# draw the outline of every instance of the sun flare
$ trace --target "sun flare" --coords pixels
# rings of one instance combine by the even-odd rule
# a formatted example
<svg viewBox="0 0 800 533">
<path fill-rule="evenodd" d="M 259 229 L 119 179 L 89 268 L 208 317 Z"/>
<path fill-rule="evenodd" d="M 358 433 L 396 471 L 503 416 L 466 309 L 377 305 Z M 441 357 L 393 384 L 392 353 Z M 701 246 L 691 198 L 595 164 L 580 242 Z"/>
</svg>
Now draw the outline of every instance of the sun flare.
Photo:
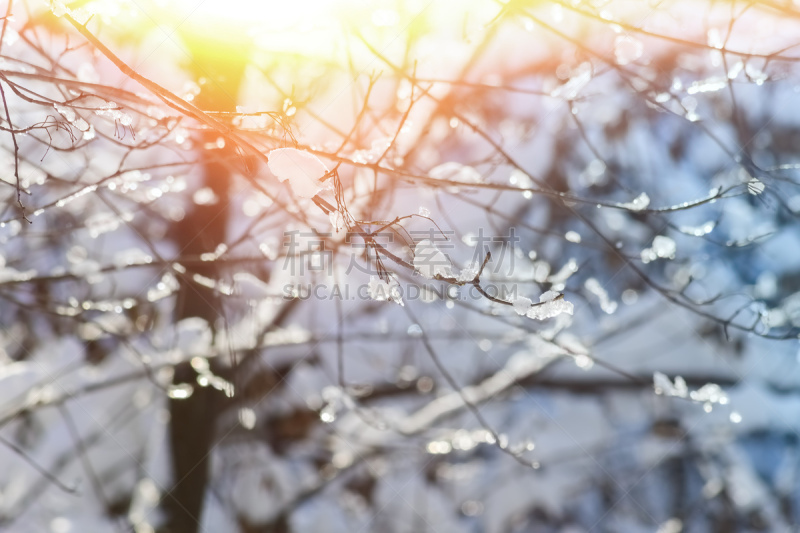
<svg viewBox="0 0 800 533">
<path fill-rule="evenodd" d="M 64 2 L 56 0 L 49 5 L 56 16 L 69 15 L 81 23 L 100 19 L 105 31 L 114 36 L 141 40 L 151 32 L 160 32 L 164 38 L 179 39 L 185 43 L 190 52 L 204 54 L 215 48 L 222 48 L 229 58 L 231 53 L 249 55 L 259 51 L 309 57 L 330 61 L 339 60 L 349 37 L 364 34 L 391 42 L 417 29 L 438 11 L 422 1 L 397 3 L 385 1 L 373 2 L 362 0 L 300 0 L 291 2 L 239 0 L 140 0 L 99 0 Z M 459 12 L 467 8 L 467 4 L 451 4 Z M 445 19 L 436 24 L 444 25 Z"/>
</svg>

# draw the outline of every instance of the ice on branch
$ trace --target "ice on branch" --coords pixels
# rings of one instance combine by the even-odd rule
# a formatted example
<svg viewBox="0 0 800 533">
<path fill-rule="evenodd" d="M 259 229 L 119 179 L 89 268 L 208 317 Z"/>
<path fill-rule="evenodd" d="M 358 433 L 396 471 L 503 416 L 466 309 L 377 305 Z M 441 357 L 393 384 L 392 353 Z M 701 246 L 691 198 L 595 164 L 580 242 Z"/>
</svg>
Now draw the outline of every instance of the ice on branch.
<svg viewBox="0 0 800 533">
<path fill-rule="evenodd" d="M 698 226 L 681 226 L 679 229 L 682 233 L 696 237 L 700 237 L 708 234 L 712 232 L 716 226 L 716 221 L 710 221 Z"/>
<path fill-rule="evenodd" d="M 686 398 L 699 403 L 703 403 L 705 411 L 710 412 L 712 404 L 716 404 L 725 405 L 729 403 L 729 398 L 727 394 L 719 385 L 712 383 L 707 383 L 700 388 L 694 391 L 689 391 L 688 387 L 684 379 L 680 376 L 676 376 L 674 382 L 667 376 L 660 372 L 655 372 L 653 376 L 654 388 L 656 394 L 660 395 Z"/>
<path fill-rule="evenodd" d="M 338 233 L 342 231 L 347 227 L 346 222 L 344 216 L 340 211 L 336 210 L 329 213 L 329 219 L 335 233 Z"/>
<path fill-rule="evenodd" d="M 511 302 L 516 313 L 520 315 L 524 315 L 531 309 L 532 302 L 529 298 L 522 296 L 518 296 Z"/>
<path fill-rule="evenodd" d="M 659 395 L 681 397 L 679 398 L 684 398 L 688 397 L 688 387 L 684 379 L 680 376 L 676 376 L 674 383 L 673 383 L 668 376 L 660 372 L 655 372 L 653 375 L 654 387 L 655 393 Z"/>
<path fill-rule="evenodd" d="M 690 392 L 689 396 L 693 401 L 707 403 L 716 403 L 724 405 L 730 402 L 726 392 L 718 385 L 713 383 L 707 383 L 697 390 Z"/>
<path fill-rule="evenodd" d="M 470 282 L 474 280 L 480 271 L 480 265 L 477 261 L 473 261 L 462 270 L 457 277 L 457 281 L 462 282 Z"/>
<path fill-rule="evenodd" d="M 617 204 L 621 207 L 633 211 L 641 211 L 645 209 L 649 206 L 650 202 L 650 198 L 647 194 L 643 192 L 633 200 L 629 202 Z"/>
<path fill-rule="evenodd" d="M 371 299 L 378 301 L 393 301 L 402 306 L 404 305 L 401 294 L 399 284 L 395 278 L 390 277 L 388 282 L 376 276 L 372 276 L 368 285 L 368 293 Z"/>
<path fill-rule="evenodd" d="M 71 107 L 65 106 L 60 106 L 57 102 L 54 107 L 70 124 L 74 126 L 82 132 L 87 133 L 90 129 L 90 125 L 82 118 L 76 115 L 75 111 Z"/>
<path fill-rule="evenodd" d="M 279 148 L 271 151 L 268 156 L 268 165 L 271 172 L 282 182 L 288 180 L 294 193 L 303 198 L 313 198 L 323 187 L 320 180 L 328 171 L 327 167 L 314 155 L 306 151 L 290 148 Z"/>
<path fill-rule="evenodd" d="M 765 184 L 756 178 L 751 178 L 747 183 L 747 187 L 748 193 L 755 196 L 759 195 L 764 192 L 765 188 Z"/>
<path fill-rule="evenodd" d="M 555 317 L 563 313 L 572 315 L 574 307 L 572 303 L 565 300 L 562 294 L 554 291 L 547 291 L 539 297 L 539 304 L 533 306 L 528 310 L 526 315 L 531 318 L 539 320 L 543 320 Z"/>
<path fill-rule="evenodd" d="M 450 261 L 436 246 L 431 240 L 426 239 L 419 242 L 415 247 L 413 264 L 417 271 L 425 278 L 432 279 L 438 276 L 448 278 L 453 277 Z"/>
<path fill-rule="evenodd" d="M 755 83 L 760 86 L 769 79 L 768 75 L 764 72 L 755 66 L 752 62 L 748 62 L 745 66 L 745 74 L 749 80 Z"/>
<path fill-rule="evenodd" d="M 715 92 L 725 89 L 728 85 L 728 80 L 727 76 L 719 76 L 693 82 L 687 89 L 687 94 L 692 95 L 700 93 Z"/>
<path fill-rule="evenodd" d="M 676 249 L 676 244 L 674 240 L 669 237 L 659 235 L 654 238 L 652 246 L 641 251 L 641 258 L 644 263 L 648 263 L 656 260 L 660 258 L 671 259 L 675 259 Z"/>
</svg>

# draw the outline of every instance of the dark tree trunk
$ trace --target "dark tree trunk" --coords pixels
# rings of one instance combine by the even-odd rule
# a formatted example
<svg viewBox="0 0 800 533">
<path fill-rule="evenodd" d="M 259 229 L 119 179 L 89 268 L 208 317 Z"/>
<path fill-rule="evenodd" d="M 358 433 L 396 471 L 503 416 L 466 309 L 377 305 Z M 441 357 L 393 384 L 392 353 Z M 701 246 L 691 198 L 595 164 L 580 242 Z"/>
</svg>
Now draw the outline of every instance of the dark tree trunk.
<svg viewBox="0 0 800 533">
<path fill-rule="evenodd" d="M 187 383 L 194 386 L 194 393 L 187 399 L 171 399 L 169 403 L 170 415 L 169 431 L 171 447 L 170 453 L 173 473 L 173 487 L 162 497 L 162 508 L 167 516 L 161 533 L 196 533 L 199 529 L 208 479 L 208 469 L 214 438 L 215 420 L 226 398 L 223 393 L 211 387 L 199 387 L 196 381 L 197 374 L 188 362 L 176 365 L 173 384 Z M 232 162 L 236 158 L 235 148 L 229 144 L 222 149 L 204 150 L 205 143 L 216 143 L 220 134 L 210 131 L 195 138 L 202 159 L 203 175 L 202 187 L 210 188 L 218 200 L 210 205 L 194 205 L 173 229 L 174 239 L 182 256 L 196 256 L 214 251 L 219 244 L 225 242 L 229 216 L 229 187 L 232 176 Z M 207 79 L 194 103 L 203 110 L 234 111 L 239 84 L 244 68 L 243 54 L 234 52 L 227 56 L 209 56 L 200 51 L 195 55 L 197 63 L 194 74 Z M 193 281 L 193 273 L 216 280 L 223 274 L 214 261 L 193 264 L 182 280 L 175 311 L 176 322 L 184 318 L 197 317 L 206 319 L 215 334 L 221 315 L 221 303 L 218 295 L 212 289 Z"/>
</svg>

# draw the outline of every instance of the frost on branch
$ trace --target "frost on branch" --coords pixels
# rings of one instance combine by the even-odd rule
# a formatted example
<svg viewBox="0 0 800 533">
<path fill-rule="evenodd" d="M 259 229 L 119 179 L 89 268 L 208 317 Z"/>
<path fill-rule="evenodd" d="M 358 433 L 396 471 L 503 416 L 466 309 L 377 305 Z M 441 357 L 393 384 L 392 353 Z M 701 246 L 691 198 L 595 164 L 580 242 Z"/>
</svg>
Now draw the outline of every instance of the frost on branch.
<svg viewBox="0 0 800 533">
<path fill-rule="evenodd" d="M 448 278 L 453 277 L 450 261 L 436 246 L 431 240 L 426 239 L 419 242 L 415 247 L 413 264 L 417 271 L 424 277 L 430 279 L 434 279 L 437 275 L 443 277 Z"/>
<path fill-rule="evenodd" d="M 563 313 L 572 315 L 574 307 L 572 303 L 565 300 L 562 294 L 552 291 L 547 291 L 539 297 L 539 304 L 532 306 L 527 312 L 526 316 L 534 319 L 543 320 L 555 317 Z M 515 303 L 515 309 L 517 308 Z"/>
<path fill-rule="evenodd" d="M 650 202 L 650 198 L 647 194 L 643 192 L 638 196 L 630 202 L 624 203 L 619 204 L 620 207 L 633 211 L 641 211 L 645 209 L 649 206 Z"/>
<path fill-rule="evenodd" d="M 281 148 L 270 151 L 268 158 L 268 165 L 271 172 L 282 182 L 288 180 L 294 193 L 303 198 L 312 198 L 323 188 L 320 180 L 328 171 L 325 165 L 314 155 L 306 151 L 290 148 Z"/>
</svg>

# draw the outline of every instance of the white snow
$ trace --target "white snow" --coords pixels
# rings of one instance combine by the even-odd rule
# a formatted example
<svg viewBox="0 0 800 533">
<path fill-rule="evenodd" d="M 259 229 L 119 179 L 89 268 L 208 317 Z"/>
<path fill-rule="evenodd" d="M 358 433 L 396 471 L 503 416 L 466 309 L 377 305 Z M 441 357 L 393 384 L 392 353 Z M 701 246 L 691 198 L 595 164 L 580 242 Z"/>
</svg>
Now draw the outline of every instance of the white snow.
<svg viewBox="0 0 800 533">
<path fill-rule="evenodd" d="M 747 189 L 749 194 L 754 195 L 759 195 L 764 192 L 765 188 L 765 184 L 756 178 L 751 178 L 747 183 Z"/>
<path fill-rule="evenodd" d="M 697 402 L 701 402 L 716 403 L 724 405 L 729 402 L 727 395 L 718 384 L 709 383 L 704 385 L 699 389 L 690 393 L 689 398 Z"/>
<path fill-rule="evenodd" d="M 424 277 L 430 279 L 434 279 L 437 275 L 446 278 L 453 277 L 450 261 L 437 247 L 431 240 L 426 239 L 419 242 L 415 247 L 413 264 L 417 271 Z"/>
<path fill-rule="evenodd" d="M 745 66 L 745 73 L 748 79 L 749 79 L 758 85 L 761 85 L 769 78 L 767 74 L 755 66 L 752 61 L 748 61 Z"/>
<path fill-rule="evenodd" d="M 605 289 L 596 278 L 589 278 L 585 281 L 584 285 L 587 290 L 598 298 L 602 310 L 608 314 L 612 314 L 616 311 L 618 304 L 610 299 L 606 290 Z"/>
<path fill-rule="evenodd" d="M 655 393 L 659 395 L 674 396 L 684 398 L 688 397 L 688 387 L 684 379 L 680 376 L 676 376 L 674 383 L 673 383 L 668 376 L 660 372 L 654 372 L 653 376 Z"/>
<path fill-rule="evenodd" d="M 669 259 L 674 259 L 676 254 L 677 246 L 674 240 L 666 236 L 659 235 L 655 237 L 651 247 L 641 251 L 641 258 L 644 263 L 648 263 L 656 260 L 660 258 Z"/>
<path fill-rule="evenodd" d="M 647 194 L 643 192 L 638 196 L 630 202 L 617 204 L 621 207 L 633 211 L 641 211 L 645 209 L 649 206 L 650 202 L 650 198 Z"/>
<path fill-rule="evenodd" d="M 683 377 L 677 375 L 673 383 L 668 376 L 660 372 L 654 372 L 653 376 L 654 388 L 656 394 L 660 395 L 687 398 L 695 402 L 704 403 L 706 408 L 706 412 L 710 412 L 710 404 L 727 405 L 730 401 L 728 395 L 719 385 L 712 383 L 708 383 L 696 390 L 690 392 Z"/>
<path fill-rule="evenodd" d="M 532 306 L 527 313 L 528 317 L 539 320 L 543 320 L 555 317 L 563 313 L 572 315 L 574 307 L 573 304 L 565 300 L 562 294 L 554 291 L 547 291 L 539 297 L 539 305 Z"/>
<path fill-rule="evenodd" d="M 532 300 L 526 297 L 522 296 L 517 296 L 512 302 L 515 312 L 520 315 L 525 315 L 531 308 Z"/>
<path fill-rule="evenodd" d="M 399 284 L 394 277 L 390 277 L 388 282 L 376 276 L 372 276 L 368 285 L 368 293 L 371 298 L 377 301 L 394 301 L 403 307 L 404 304 L 401 295 Z"/>
<path fill-rule="evenodd" d="M 323 187 L 319 180 L 328 172 L 327 167 L 314 155 L 306 151 L 293 148 L 280 148 L 271 151 L 268 156 L 268 165 L 271 172 L 282 182 L 289 180 L 293 192 L 301 198 L 313 198 Z"/>
<path fill-rule="evenodd" d="M 716 226 L 716 221 L 709 221 L 697 226 L 682 226 L 678 229 L 683 233 L 689 235 L 698 237 L 706 235 L 712 232 Z"/>
<path fill-rule="evenodd" d="M 474 261 L 465 267 L 459 274 L 456 281 L 463 282 L 469 282 L 475 279 L 479 272 L 480 266 L 478 262 Z"/>
<path fill-rule="evenodd" d="M 718 76 L 699 81 L 693 82 L 687 89 L 687 94 L 692 95 L 702 93 L 719 91 L 726 88 L 728 84 L 728 76 Z"/>
</svg>

